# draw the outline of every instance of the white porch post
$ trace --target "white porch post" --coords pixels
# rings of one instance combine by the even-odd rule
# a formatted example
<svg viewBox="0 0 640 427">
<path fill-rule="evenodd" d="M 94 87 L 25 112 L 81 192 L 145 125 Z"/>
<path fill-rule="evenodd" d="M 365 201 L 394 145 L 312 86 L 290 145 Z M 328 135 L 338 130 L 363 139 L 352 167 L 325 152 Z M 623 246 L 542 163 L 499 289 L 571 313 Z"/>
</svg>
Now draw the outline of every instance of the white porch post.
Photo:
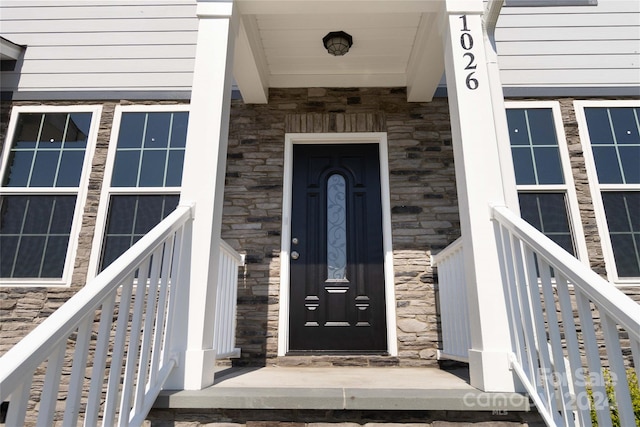
<svg viewBox="0 0 640 427">
<path fill-rule="evenodd" d="M 505 193 L 498 149 L 496 123 L 494 119 L 482 24 L 483 0 L 446 0 L 444 35 L 446 77 L 451 120 L 455 167 L 467 282 L 469 313 L 472 347 L 469 352 L 470 375 L 471 385 L 485 391 L 514 391 L 514 377 L 510 369 L 508 355 L 511 350 L 508 319 L 501 280 L 494 229 L 490 216 L 490 204 L 505 205 L 505 200 L 510 199 Z"/>
<path fill-rule="evenodd" d="M 178 371 L 170 380 L 167 388 L 201 389 L 214 383 L 215 350 L 213 344 L 217 281 L 219 266 L 220 240 L 230 108 L 232 77 L 232 58 L 236 28 L 234 1 L 199 0 L 197 6 L 199 22 L 195 63 L 180 204 L 195 204 L 190 266 L 185 266 L 189 287 L 188 295 L 179 295 L 178 310 L 175 315 L 183 322 L 174 333 L 174 338 L 181 341 L 178 346 L 184 357 L 180 361 Z"/>
</svg>

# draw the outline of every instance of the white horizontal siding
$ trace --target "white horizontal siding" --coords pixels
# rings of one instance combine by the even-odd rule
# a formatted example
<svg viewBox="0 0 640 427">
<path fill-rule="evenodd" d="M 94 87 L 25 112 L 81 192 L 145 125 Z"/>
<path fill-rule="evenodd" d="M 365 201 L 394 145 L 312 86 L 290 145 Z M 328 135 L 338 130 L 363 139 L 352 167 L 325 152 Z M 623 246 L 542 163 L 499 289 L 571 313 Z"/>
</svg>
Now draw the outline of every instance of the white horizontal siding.
<svg viewBox="0 0 640 427">
<path fill-rule="evenodd" d="M 503 85 L 514 87 L 637 87 L 636 94 L 640 88 L 640 2 L 627 0 L 598 0 L 598 6 L 560 7 L 503 7 L 496 31 L 496 38 Z"/>
<path fill-rule="evenodd" d="M 22 93 L 52 91 L 63 94 L 80 91 L 121 92 L 133 91 L 190 93 L 197 35 L 196 0 L 0 0 L 0 30 L 3 36 L 15 43 L 28 46 L 21 69 L 14 73 L 2 72 L 2 90 L 18 90 Z M 560 87 L 640 87 L 640 2 L 631 0 L 598 0 L 598 6 L 562 7 L 503 7 L 496 33 L 503 84 L 507 87 L 555 88 Z M 417 25 L 420 16 L 412 14 L 385 15 L 367 14 L 359 27 L 358 48 L 342 59 L 344 65 L 357 59 L 368 68 L 402 75 L 402 56 L 409 56 L 410 45 L 399 44 Z M 318 62 L 306 43 L 317 39 L 313 17 L 267 15 L 260 17 L 262 44 L 270 52 L 281 52 L 270 65 L 274 76 L 285 75 L 289 68 L 303 64 L 305 73 L 320 74 L 336 71 L 323 68 L 324 62 Z M 383 23 L 398 26 L 394 34 L 380 34 L 377 28 Z M 349 16 L 337 14 L 335 18 L 336 29 L 347 27 Z M 318 41 L 316 54 L 325 59 L 326 53 Z M 294 28 L 296 38 L 287 37 Z"/>
<path fill-rule="evenodd" d="M 121 0 L 57 1 L 3 0 L 0 8 L 1 30 L 4 37 L 15 43 L 27 46 L 21 68 L 14 73 L 3 73 L 3 90 L 17 90 L 21 93 L 48 91 L 73 94 L 79 91 L 113 92 L 152 92 L 179 93 L 186 97 L 191 89 L 193 68 L 197 35 L 196 0 Z"/>
</svg>

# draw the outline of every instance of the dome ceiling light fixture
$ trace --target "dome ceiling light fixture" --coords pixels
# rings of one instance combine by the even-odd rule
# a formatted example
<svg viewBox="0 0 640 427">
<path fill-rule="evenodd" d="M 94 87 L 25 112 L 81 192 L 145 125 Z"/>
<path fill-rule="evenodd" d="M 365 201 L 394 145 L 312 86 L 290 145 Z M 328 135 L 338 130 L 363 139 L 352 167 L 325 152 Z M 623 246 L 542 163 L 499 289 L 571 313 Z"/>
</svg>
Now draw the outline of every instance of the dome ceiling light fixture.
<svg viewBox="0 0 640 427">
<path fill-rule="evenodd" d="M 351 35 L 343 31 L 338 31 L 336 32 L 330 32 L 325 36 L 323 38 L 323 43 L 328 52 L 332 55 L 337 56 L 342 56 L 346 54 L 349 50 L 353 43 L 353 39 Z"/>
</svg>

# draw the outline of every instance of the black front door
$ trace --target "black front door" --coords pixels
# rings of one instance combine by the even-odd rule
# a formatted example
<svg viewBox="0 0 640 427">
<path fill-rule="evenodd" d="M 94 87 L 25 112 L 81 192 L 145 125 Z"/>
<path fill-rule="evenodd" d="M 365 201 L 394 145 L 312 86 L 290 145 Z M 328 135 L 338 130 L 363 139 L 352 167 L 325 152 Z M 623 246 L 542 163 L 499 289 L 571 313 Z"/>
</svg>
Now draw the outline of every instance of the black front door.
<svg viewBox="0 0 640 427">
<path fill-rule="evenodd" d="M 293 148 L 293 181 L 291 222 L 290 331 L 289 352 L 341 353 L 383 353 L 387 350 L 384 282 L 382 221 L 379 153 L 377 144 L 321 145 L 300 145 Z"/>
</svg>

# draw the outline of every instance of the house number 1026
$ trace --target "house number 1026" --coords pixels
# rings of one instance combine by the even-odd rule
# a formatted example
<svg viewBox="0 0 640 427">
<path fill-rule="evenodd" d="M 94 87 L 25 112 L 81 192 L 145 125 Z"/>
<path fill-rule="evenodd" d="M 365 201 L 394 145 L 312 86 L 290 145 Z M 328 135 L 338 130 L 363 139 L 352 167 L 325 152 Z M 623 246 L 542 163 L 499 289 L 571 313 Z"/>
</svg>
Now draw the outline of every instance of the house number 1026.
<svg viewBox="0 0 640 427">
<path fill-rule="evenodd" d="M 478 89 L 479 83 L 477 79 L 473 77 L 477 66 L 475 62 L 475 56 L 472 52 L 474 44 L 474 40 L 468 27 L 466 14 L 459 17 L 462 21 L 462 26 L 460 40 L 461 47 L 466 51 L 463 56 L 466 60 L 466 65 L 464 70 L 469 72 L 468 73 L 465 80 L 465 83 L 468 89 L 473 90 Z"/>
</svg>

